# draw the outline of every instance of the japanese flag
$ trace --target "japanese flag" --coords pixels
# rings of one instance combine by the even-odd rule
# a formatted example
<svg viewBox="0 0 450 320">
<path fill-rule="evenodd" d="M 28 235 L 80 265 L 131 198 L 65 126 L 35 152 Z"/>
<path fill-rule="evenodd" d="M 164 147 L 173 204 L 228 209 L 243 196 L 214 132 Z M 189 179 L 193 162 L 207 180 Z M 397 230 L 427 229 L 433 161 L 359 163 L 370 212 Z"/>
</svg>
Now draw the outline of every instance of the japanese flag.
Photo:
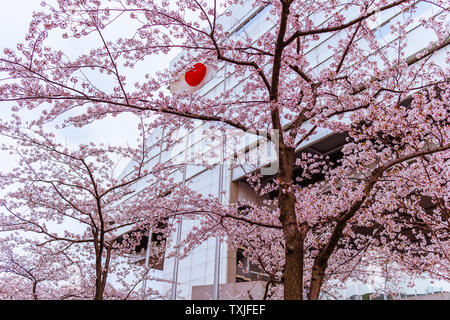
<svg viewBox="0 0 450 320">
<path fill-rule="evenodd" d="M 190 68 L 186 72 L 182 73 L 170 84 L 169 89 L 175 94 L 192 93 L 198 90 L 211 80 L 216 76 L 217 67 L 214 63 L 208 62 L 197 62 Z"/>
</svg>

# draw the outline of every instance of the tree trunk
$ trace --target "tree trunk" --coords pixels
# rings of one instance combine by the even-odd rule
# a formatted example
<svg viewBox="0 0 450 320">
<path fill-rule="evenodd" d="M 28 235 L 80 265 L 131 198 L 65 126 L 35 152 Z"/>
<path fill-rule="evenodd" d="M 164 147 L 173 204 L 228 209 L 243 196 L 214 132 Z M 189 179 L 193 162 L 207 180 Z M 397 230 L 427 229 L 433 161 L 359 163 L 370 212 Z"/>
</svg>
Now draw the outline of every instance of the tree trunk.
<svg viewBox="0 0 450 320">
<path fill-rule="evenodd" d="M 102 268 L 102 252 L 99 248 L 98 250 L 98 245 L 96 245 L 96 274 L 95 289 L 95 293 L 94 300 L 103 300 L 103 295 L 104 287 L 102 279 L 102 273 L 103 275 Z"/>
<path fill-rule="evenodd" d="M 103 294 L 104 288 L 101 277 L 101 272 L 99 277 L 98 275 L 96 278 L 96 286 L 94 300 L 103 300 Z"/>
<path fill-rule="evenodd" d="M 38 281 L 36 280 L 33 281 L 32 290 L 33 300 L 38 300 L 37 291 L 37 287 Z"/>
<path fill-rule="evenodd" d="M 324 274 L 325 276 L 326 265 L 322 265 L 318 266 L 314 265 L 312 272 L 312 277 L 308 299 L 311 300 L 318 300 L 323 282 Z"/>
<path fill-rule="evenodd" d="M 303 300 L 303 238 L 299 230 L 295 210 L 295 196 L 292 187 L 292 176 L 294 164 L 294 149 L 282 146 L 279 153 L 280 165 L 280 169 L 278 177 L 279 181 L 279 205 L 280 215 L 279 219 L 282 225 L 285 241 L 285 259 L 284 282 L 284 300 Z"/>
<path fill-rule="evenodd" d="M 94 300 L 103 300 L 103 297 L 106 285 L 107 278 L 109 270 L 109 267 L 111 259 L 111 254 L 112 248 L 113 247 L 109 246 L 106 248 L 106 255 L 104 263 L 104 266 L 102 266 L 102 260 L 101 253 L 97 260 L 96 273 L 96 289 L 95 296 Z"/>
</svg>

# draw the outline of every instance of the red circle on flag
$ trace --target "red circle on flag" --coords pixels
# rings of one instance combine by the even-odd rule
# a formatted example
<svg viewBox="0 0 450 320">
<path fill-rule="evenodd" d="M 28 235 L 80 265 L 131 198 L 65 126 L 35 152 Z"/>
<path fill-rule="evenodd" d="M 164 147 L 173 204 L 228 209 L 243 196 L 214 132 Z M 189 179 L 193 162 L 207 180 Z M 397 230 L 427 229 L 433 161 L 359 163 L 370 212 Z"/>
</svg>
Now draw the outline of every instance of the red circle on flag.
<svg viewBox="0 0 450 320">
<path fill-rule="evenodd" d="M 196 86 L 200 84 L 203 80 L 205 78 L 206 72 L 206 66 L 202 63 L 196 63 L 194 66 L 185 73 L 185 79 L 186 83 L 190 86 Z"/>
</svg>

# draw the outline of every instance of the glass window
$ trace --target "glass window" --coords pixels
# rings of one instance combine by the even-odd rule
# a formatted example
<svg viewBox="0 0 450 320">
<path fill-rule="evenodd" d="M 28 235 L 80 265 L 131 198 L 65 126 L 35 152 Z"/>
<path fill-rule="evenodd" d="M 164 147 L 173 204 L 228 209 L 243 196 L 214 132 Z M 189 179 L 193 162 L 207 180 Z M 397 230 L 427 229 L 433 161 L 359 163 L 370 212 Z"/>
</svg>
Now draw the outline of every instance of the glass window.
<svg viewBox="0 0 450 320">
<path fill-rule="evenodd" d="M 236 282 L 257 281 L 257 280 L 268 281 L 270 280 L 270 277 L 262 271 L 259 265 L 250 262 L 250 260 L 244 254 L 244 248 L 238 248 L 236 255 Z"/>
</svg>

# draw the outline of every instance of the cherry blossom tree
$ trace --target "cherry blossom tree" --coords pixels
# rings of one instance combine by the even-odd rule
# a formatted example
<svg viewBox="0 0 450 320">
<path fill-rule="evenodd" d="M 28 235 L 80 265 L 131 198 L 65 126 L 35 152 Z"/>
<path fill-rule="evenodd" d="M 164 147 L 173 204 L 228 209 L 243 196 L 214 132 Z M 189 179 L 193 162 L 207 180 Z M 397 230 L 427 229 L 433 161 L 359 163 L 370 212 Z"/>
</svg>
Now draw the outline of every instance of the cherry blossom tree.
<svg viewBox="0 0 450 320">
<path fill-rule="evenodd" d="M 18 253 L 16 244 L 20 242 L 18 238 L 16 241 L 2 241 L 1 251 L 0 280 L 2 284 L 0 291 L 0 295 L 3 301 L 9 299 L 20 300 L 65 299 L 77 297 L 77 292 L 70 285 L 70 269 L 73 264 L 68 258 L 62 258 L 52 252 L 46 248 L 40 248 L 34 245 L 27 245 L 24 249 L 22 253 Z"/>
<path fill-rule="evenodd" d="M 9 144 L 3 144 L 2 150 L 10 153 L 12 158 L 16 159 L 17 165 L 12 171 L 1 173 L 1 188 L 6 190 L 1 200 L 2 210 L 0 217 L 2 238 L 2 253 L 5 257 L 0 271 L 6 275 L 1 282 L 12 283 L 12 279 L 24 285 L 19 294 L 28 295 L 35 299 L 78 298 L 93 298 L 99 300 L 104 298 L 119 299 L 139 298 L 142 294 L 137 288 L 144 278 L 153 278 L 147 274 L 163 257 L 164 246 L 148 246 L 151 261 L 145 268 L 128 263 L 127 256 L 132 255 L 144 236 L 149 237 L 150 232 L 164 234 L 169 226 L 161 224 L 163 214 L 153 206 L 157 201 L 160 206 L 164 202 L 159 200 L 161 191 L 177 185 L 166 179 L 157 184 L 158 178 L 171 165 L 160 166 L 150 171 L 145 167 L 149 150 L 145 136 L 141 145 L 136 148 L 126 148 L 102 145 L 82 145 L 77 148 L 65 146 L 57 142 L 55 136 L 40 129 L 29 129 L 23 126 L 2 124 L 0 126 L 0 135 L 9 140 Z M 121 158 L 131 161 L 128 170 L 120 176 L 114 171 Z M 145 294 L 159 294 L 156 290 L 149 288 Z M 70 287 L 70 281 L 78 283 Z"/>
<path fill-rule="evenodd" d="M 272 139 L 278 147 L 279 171 L 269 183 L 264 183 L 256 173 L 248 178 L 260 195 L 276 194 L 261 205 L 249 203 L 243 215 L 238 204 L 224 205 L 216 200 L 197 196 L 187 199 L 179 213 L 197 214 L 203 218 L 203 227 L 194 230 L 187 242 L 189 248 L 213 234 L 226 234 L 229 242 L 248 247 L 248 255 L 270 275 L 269 284 L 282 283 L 284 299 L 316 299 L 335 282 L 352 277 L 363 279 L 369 265 L 382 265 L 394 261 L 398 271 L 420 274 L 424 272 L 441 279 L 449 279 L 448 260 L 448 164 L 449 150 L 448 104 L 449 90 L 448 75 L 448 2 L 439 0 L 425 1 L 439 13 L 417 18 L 419 4 L 411 0 L 296 1 L 292 0 L 252 1 L 254 7 L 267 8 L 267 19 L 273 26 L 256 38 L 243 31 L 234 35 L 222 24 L 232 12 L 223 9 L 240 1 L 140 1 L 59 0 L 55 3 L 44 3 L 44 10 L 34 15 L 26 40 L 14 49 L 6 49 L 0 61 L 0 71 L 8 75 L 0 87 L 0 102 L 15 102 L 13 110 L 19 118 L 27 109 L 42 108 L 41 116 L 31 124 L 39 125 L 64 117 L 64 125 L 82 126 L 110 115 L 131 111 L 144 117 L 161 116 L 151 126 L 190 127 L 195 120 L 224 125 Z M 216 62 L 239 84 L 212 97 L 205 97 L 196 92 L 174 94 L 165 88 L 183 72 L 199 60 Z M 297 147 L 312 137 L 321 127 L 349 135 L 339 160 L 296 154 Z M 181 48 L 184 54 L 170 70 L 147 75 L 132 86 L 128 81 L 134 68 L 138 69 L 156 54 L 165 54 Z M 46 43 L 60 37 L 79 45 L 83 39 L 96 39 L 98 45 L 72 57 Z M 407 53 L 411 42 L 407 33 L 418 24 L 430 35 L 418 52 Z M 384 13 L 397 17 L 390 27 L 390 41 L 384 41 L 377 37 L 376 21 Z M 327 58 L 317 69 L 307 53 L 328 38 L 336 39 L 321 49 Z M 135 29 L 130 35 L 110 34 L 116 25 L 123 25 L 123 20 Z M 433 61 L 436 53 L 447 54 L 439 65 Z M 311 184 L 311 178 L 321 177 L 321 182 Z"/>
</svg>

